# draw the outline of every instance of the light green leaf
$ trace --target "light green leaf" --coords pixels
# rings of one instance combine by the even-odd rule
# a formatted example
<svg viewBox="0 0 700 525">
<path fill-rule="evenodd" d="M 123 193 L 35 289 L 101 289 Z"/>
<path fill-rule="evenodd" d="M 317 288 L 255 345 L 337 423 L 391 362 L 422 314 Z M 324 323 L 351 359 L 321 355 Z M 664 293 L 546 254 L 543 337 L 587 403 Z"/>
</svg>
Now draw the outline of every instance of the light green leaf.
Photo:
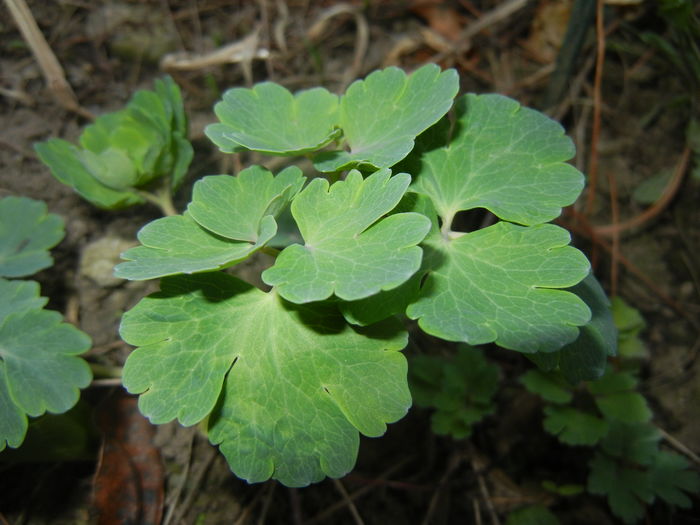
<svg viewBox="0 0 700 525">
<path fill-rule="evenodd" d="M 651 487 L 655 494 L 668 503 L 683 508 L 690 508 L 693 504 L 686 493 L 696 494 L 700 492 L 700 477 L 697 472 L 690 470 L 688 462 L 681 456 L 667 452 L 660 452 L 655 456 L 655 461 L 650 470 Z"/>
<path fill-rule="evenodd" d="M 232 265 L 246 258 L 273 238 L 277 231 L 275 218 L 287 205 L 303 184 L 305 179 L 297 167 L 289 167 L 274 177 L 270 172 L 260 166 L 253 166 L 242 171 L 235 177 L 223 175 L 205 177 L 195 184 L 193 200 L 186 214 L 158 219 L 145 226 L 137 235 L 142 245 L 127 251 L 121 256 L 128 261 L 117 266 L 115 270 L 115 276 L 133 280 L 140 280 L 182 273 L 193 273 L 221 269 Z"/>
<path fill-rule="evenodd" d="M 410 278 L 420 267 L 422 252 L 417 245 L 425 236 L 430 228 L 430 220 L 419 213 L 400 213 L 378 220 L 397 205 L 410 182 L 410 176 L 404 173 L 392 176 L 389 169 L 375 172 L 364 180 L 358 171 L 352 170 L 345 180 L 336 182 L 330 187 L 325 179 L 315 179 L 293 200 L 291 209 L 305 242 L 304 246 L 296 244 L 287 247 L 279 255 L 274 266 L 262 273 L 263 281 L 276 288 L 284 298 L 297 304 L 326 299 L 333 294 L 344 300 L 357 300 L 399 286 Z"/>
<path fill-rule="evenodd" d="M 258 241 L 260 232 L 260 224 L 263 217 L 270 215 L 276 218 L 299 191 L 306 180 L 299 168 L 290 166 L 273 177 L 272 173 L 260 166 L 251 166 L 234 177 L 224 175 L 204 177 L 195 183 L 192 200 L 187 209 L 192 218 L 203 227 L 212 232 L 226 238 L 254 243 Z"/>
<path fill-rule="evenodd" d="M 117 265 L 114 273 L 116 277 L 133 280 L 143 280 L 183 273 L 194 273 L 225 268 L 243 260 L 275 236 L 276 226 L 273 216 L 265 216 L 261 222 L 258 241 L 254 243 L 227 239 L 214 234 L 203 228 L 192 219 L 188 214 L 178 216 L 171 216 L 158 219 L 148 224 L 139 231 L 138 238 L 142 245 L 128 250 L 120 256 L 127 261 Z"/>
<path fill-rule="evenodd" d="M 367 298 L 354 301 L 344 301 L 340 303 L 339 307 L 345 318 L 349 323 L 361 326 L 366 326 L 404 312 L 409 304 L 417 298 L 423 273 L 417 272 L 404 283 L 393 289 L 386 291 L 382 291 Z"/>
<path fill-rule="evenodd" d="M 568 403 L 572 400 L 573 396 L 570 386 L 566 384 L 558 374 L 554 373 L 546 373 L 540 370 L 531 369 L 519 379 L 530 392 L 537 394 L 547 401 L 554 403 L 563 404 Z"/>
<path fill-rule="evenodd" d="M 626 523 L 634 523 L 643 517 L 644 511 L 643 503 L 651 503 L 654 496 L 650 486 L 650 480 L 647 472 L 622 466 L 612 459 L 601 453 L 597 453 L 590 463 L 590 471 L 588 479 L 588 491 L 594 494 L 605 495 L 612 511 Z"/>
<path fill-rule="evenodd" d="M 113 189 L 97 180 L 85 167 L 80 160 L 80 150 L 65 140 L 53 138 L 45 142 L 35 144 L 34 148 L 41 161 L 49 167 L 53 176 L 62 183 L 73 188 L 80 196 L 98 207 L 106 209 L 118 209 L 144 203 L 146 199 L 133 192 Z"/>
<path fill-rule="evenodd" d="M 263 82 L 251 88 L 234 88 L 227 91 L 220 102 L 215 105 L 214 110 L 221 123 L 208 125 L 205 131 L 206 135 L 224 152 L 233 152 L 247 149 L 275 155 L 297 155 L 316 150 L 327 144 L 340 135 L 338 127 L 338 97 L 321 88 L 300 91 L 294 95 L 285 88 L 272 82 Z"/>
<path fill-rule="evenodd" d="M 673 174 L 672 170 L 665 170 L 649 178 L 643 180 L 634 190 L 631 197 L 637 202 L 643 204 L 652 204 L 660 199 Z"/>
<path fill-rule="evenodd" d="M 315 168 L 326 173 L 357 167 L 367 166 L 379 169 L 391 167 L 406 156 L 413 149 L 415 137 L 438 121 L 450 108 L 460 85 L 456 71 L 452 69 L 442 72 L 436 64 L 428 64 L 408 75 L 400 69 L 393 67 L 371 73 L 366 79 L 355 81 L 341 98 L 339 123 L 351 151 L 322 152 L 314 157 Z"/>
<path fill-rule="evenodd" d="M 541 113 L 521 106 L 514 100 L 498 95 L 480 95 L 468 94 L 458 100 L 455 107 L 457 121 L 450 141 L 443 147 L 421 152 L 426 147 L 419 144 L 415 158 L 401 167 L 416 175 L 412 190 L 430 197 L 444 222 L 449 225 L 458 211 L 484 207 L 504 220 L 529 225 L 547 222 L 557 217 L 562 207 L 573 203 L 582 190 L 584 181 L 583 175 L 565 161 L 573 157 L 575 150 L 572 142 L 559 124 Z M 435 143 L 435 138 L 428 132 L 428 140 Z"/>
<path fill-rule="evenodd" d="M 587 324 L 581 327 L 578 338 L 558 351 L 550 354 L 534 354 L 527 356 L 542 369 L 551 370 L 558 367 L 564 377 L 570 384 L 574 385 L 582 381 L 596 380 L 602 376 L 605 371 L 608 357 L 616 354 L 618 337 L 609 302 L 605 293 L 593 274 L 589 274 L 582 282 L 570 289 L 574 293 L 584 300 L 591 310 L 592 318 Z"/>
<path fill-rule="evenodd" d="M 38 296 L 39 287 L 36 283 L 14 283 L 0 279 L 0 292 L 7 303 L 0 308 L 0 380 L 0 451 L 7 445 L 17 447 L 22 443 L 27 429 L 27 416 L 38 416 L 47 411 L 55 413 L 65 412 L 78 401 L 78 389 L 87 386 L 91 379 L 90 368 L 76 355 L 86 351 L 91 345 L 89 337 L 71 325 L 62 322 L 59 313 L 40 309 L 46 301 Z"/>
<path fill-rule="evenodd" d="M 340 309 L 348 322 L 362 326 L 368 325 L 394 315 L 403 313 L 409 305 L 417 299 L 421 281 L 425 275 L 425 270 L 421 269 L 407 281 L 398 287 L 387 291 L 382 291 L 367 298 L 354 301 L 344 301 L 340 303 Z M 427 197 L 414 193 L 406 193 L 399 204 L 393 209 L 391 213 L 401 213 L 412 212 L 419 213 L 429 218 L 431 222 L 431 232 L 436 233 L 438 229 L 437 215 L 431 202 Z M 425 259 L 422 266 L 427 266 Z"/>
<path fill-rule="evenodd" d="M 608 423 L 604 420 L 597 417 L 592 414 L 575 409 L 568 406 L 553 406 L 551 405 L 544 408 L 545 417 L 543 423 L 544 429 L 551 434 L 555 435 L 562 443 L 573 445 L 581 445 L 594 446 L 608 431 Z"/>
<path fill-rule="evenodd" d="M 432 236 L 426 242 L 426 255 L 437 262 L 423 285 L 419 299 L 407 309 L 408 317 L 419 320 L 419 326 L 427 333 L 451 341 L 463 341 L 473 345 L 495 342 L 503 347 L 524 352 L 549 352 L 557 350 L 577 337 L 578 327 L 590 320 L 590 311 L 580 298 L 569 292 L 556 289 L 573 286 L 588 274 L 590 264 L 581 252 L 567 245 L 570 239 L 568 232 L 552 224 L 524 227 L 502 222 L 448 241 L 441 236 Z"/>
<path fill-rule="evenodd" d="M 411 402 L 406 382 L 406 362 L 399 350 L 405 346 L 407 337 L 398 323 L 385 323 L 361 332 L 347 325 L 332 304 L 297 306 L 284 302 L 275 292 L 265 293 L 221 272 L 194 276 L 180 276 L 163 279 L 161 292 L 147 297 L 122 318 L 121 335 L 128 342 L 138 347 L 125 362 L 123 383 L 131 393 L 140 393 L 139 409 L 156 424 L 177 418 L 184 425 L 193 425 L 209 415 L 210 438 L 226 456 L 235 474 L 253 483 L 272 477 L 289 486 L 303 486 L 329 476 L 342 476 L 354 465 L 358 444 L 357 430 L 368 436 L 382 435 L 388 423 L 403 417 Z"/>
<path fill-rule="evenodd" d="M 79 148 L 58 138 L 34 145 L 38 156 L 51 170 L 52 174 L 61 182 L 73 188 L 84 198 L 96 206 L 107 209 L 118 209 L 145 202 L 144 198 L 133 188 L 139 188 L 160 177 L 169 177 L 168 186 L 174 190 L 180 185 L 193 156 L 193 150 L 186 138 L 187 125 L 179 89 L 170 77 L 155 81 L 155 91 L 141 90 L 133 95 L 126 108 L 99 116 L 93 123 L 85 127 L 79 139 Z"/>
<path fill-rule="evenodd" d="M 57 244 L 64 236 L 64 227 L 63 220 L 57 215 L 48 213 L 46 203 L 23 197 L 15 197 L 11 196 L 0 199 L 0 276 L 11 277 L 19 277 L 31 275 L 52 265 L 53 261 L 48 250 Z"/>
</svg>

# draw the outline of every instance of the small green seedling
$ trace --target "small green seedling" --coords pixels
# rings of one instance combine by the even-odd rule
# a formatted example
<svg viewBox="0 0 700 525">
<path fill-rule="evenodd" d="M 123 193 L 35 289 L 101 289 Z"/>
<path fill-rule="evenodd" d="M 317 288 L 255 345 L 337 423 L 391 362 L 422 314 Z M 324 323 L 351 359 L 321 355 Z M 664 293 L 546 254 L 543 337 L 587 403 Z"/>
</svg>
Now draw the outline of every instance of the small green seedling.
<svg viewBox="0 0 700 525">
<path fill-rule="evenodd" d="M 671 505 L 689 509 L 691 501 L 687 494 L 700 492 L 700 476 L 688 469 L 689 463 L 679 455 L 661 450 L 659 446 L 661 434 L 651 422 L 652 414 L 644 397 L 636 391 L 637 379 L 631 371 L 616 371 L 610 366 L 604 376 L 585 385 L 585 392 L 576 391 L 559 373 L 531 370 L 522 377 L 522 381 L 528 390 L 538 394 L 547 402 L 543 424 L 545 430 L 567 445 L 597 447 L 591 460 L 587 488 L 590 493 L 606 496 L 612 512 L 626 523 L 637 523 L 644 515 L 644 505 L 653 503 L 657 497 Z M 578 404 L 591 404 L 595 410 L 579 408 Z"/>
<path fill-rule="evenodd" d="M 480 349 L 462 344 L 452 358 L 421 354 L 409 360 L 409 376 L 411 393 L 415 404 L 436 409 L 431 418 L 432 429 L 436 434 L 449 435 L 456 439 L 463 439 L 470 436 L 474 425 L 493 412 L 495 407 L 492 399 L 499 386 L 499 367 L 488 362 Z"/>
<path fill-rule="evenodd" d="M 457 72 L 428 65 L 408 74 L 392 66 L 355 82 L 340 96 L 318 88 L 293 93 L 272 82 L 228 90 L 214 109 L 220 122 L 208 126 L 205 133 L 223 151 L 309 157 L 318 172 L 307 177 L 293 164 L 276 174 L 260 166 L 250 166 L 236 175 L 207 176 L 195 183 L 192 200 L 183 214 L 158 219 L 139 231 L 141 245 L 125 252 L 115 275 L 134 280 L 161 278 L 161 291 L 149 296 L 124 315 L 121 326 L 122 339 L 137 347 L 124 364 L 123 385 L 139 397 L 140 410 L 155 424 L 176 420 L 188 426 L 206 421 L 210 441 L 220 447 L 235 475 L 254 483 L 273 478 L 292 487 L 346 474 L 355 465 L 360 435 L 378 436 L 406 413 L 412 402 L 407 379 L 408 362 L 400 351 L 407 345 L 406 317 L 431 336 L 472 345 L 491 343 L 532 356 L 541 356 L 547 368 L 560 368 L 573 376 L 592 379 L 601 375 L 612 349 L 596 310 L 607 307 L 590 302 L 589 261 L 571 245 L 567 231 L 549 222 L 577 198 L 583 186 L 583 175 L 567 162 L 574 154 L 574 146 L 558 123 L 503 96 L 466 94 L 454 100 L 459 88 Z M 255 287 L 226 271 L 261 250 L 276 258 L 260 275 L 265 287 Z M 494 225 L 471 231 L 460 231 L 458 216 L 480 208 L 497 217 Z M 488 388 L 477 396 L 480 414 L 489 410 Z M 466 346 L 457 361 L 480 360 Z M 279 226 L 291 217 L 297 232 L 291 235 Z"/>
<path fill-rule="evenodd" d="M 54 264 L 48 251 L 64 237 L 63 221 L 56 215 L 48 213 L 45 203 L 22 197 L 7 197 L 0 200 L 0 313 L 0 452 L 7 446 L 15 448 L 23 443 L 28 427 L 28 416 L 37 417 L 47 412 L 56 413 L 66 412 L 78 401 L 79 389 L 88 386 L 92 377 L 90 369 L 86 362 L 77 356 L 90 348 L 91 342 L 88 336 L 71 325 L 63 322 L 59 313 L 44 309 L 48 299 L 39 296 L 39 284 L 33 281 L 11 280 L 6 278 L 26 277 Z"/>
<path fill-rule="evenodd" d="M 62 139 L 54 138 L 35 145 L 36 152 L 58 180 L 74 189 L 79 195 L 100 208 L 114 210 L 150 201 L 157 205 L 167 214 L 174 214 L 170 195 L 182 182 L 193 155 L 192 145 L 187 140 L 187 123 L 179 88 L 170 77 L 155 81 L 155 91 L 143 90 L 136 92 L 125 109 L 98 117 L 94 123 L 86 127 L 80 137 L 78 147 Z"/>
</svg>

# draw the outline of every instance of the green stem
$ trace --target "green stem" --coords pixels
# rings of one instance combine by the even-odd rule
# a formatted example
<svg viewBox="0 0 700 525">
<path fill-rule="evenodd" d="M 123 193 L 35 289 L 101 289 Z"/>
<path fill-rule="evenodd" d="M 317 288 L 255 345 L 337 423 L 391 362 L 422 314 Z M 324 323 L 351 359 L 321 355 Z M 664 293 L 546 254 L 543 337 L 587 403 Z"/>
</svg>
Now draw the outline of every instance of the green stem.
<svg viewBox="0 0 700 525">
<path fill-rule="evenodd" d="M 280 251 L 281 250 L 271 247 L 267 246 L 263 246 L 260 250 L 261 252 L 271 256 L 275 258 L 279 255 Z"/>
<path fill-rule="evenodd" d="M 172 201 L 169 188 L 160 188 L 153 193 L 142 190 L 135 190 L 137 193 L 149 202 L 157 206 L 165 216 L 173 216 L 178 214 Z"/>
<path fill-rule="evenodd" d="M 97 363 L 89 363 L 90 368 L 95 378 L 122 378 L 122 367 L 104 365 Z"/>
</svg>

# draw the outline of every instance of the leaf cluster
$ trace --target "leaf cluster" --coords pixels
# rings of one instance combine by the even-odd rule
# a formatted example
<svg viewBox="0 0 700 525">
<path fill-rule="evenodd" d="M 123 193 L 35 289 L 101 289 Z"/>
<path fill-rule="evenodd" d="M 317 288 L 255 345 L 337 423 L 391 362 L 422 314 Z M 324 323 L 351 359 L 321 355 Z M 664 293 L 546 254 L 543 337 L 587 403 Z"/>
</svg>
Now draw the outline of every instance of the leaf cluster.
<svg viewBox="0 0 700 525">
<path fill-rule="evenodd" d="M 434 409 L 431 419 L 432 429 L 436 434 L 449 435 L 456 439 L 468 438 L 471 434 L 473 426 L 494 411 L 493 397 L 499 386 L 499 368 L 486 359 L 481 349 L 462 344 L 454 355 L 449 358 L 427 355 L 417 355 L 410 360 L 410 386 L 413 399 L 417 405 Z"/>
<path fill-rule="evenodd" d="M 148 194 L 142 192 L 157 183 L 165 187 L 167 191 L 174 191 L 183 180 L 193 155 L 192 147 L 187 138 L 187 123 L 179 88 L 169 76 L 155 81 L 154 91 L 140 90 L 135 93 L 125 108 L 101 116 L 83 130 L 77 146 L 57 137 L 34 145 L 40 160 L 49 167 L 53 176 L 63 183 L 71 187 L 82 197 L 98 207 L 113 210 L 144 203 Z"/>
<path fill-rule="evenodd" d="M 411 404 L 402 349 L 408 338 L 395 316 L 405 315 L 431 336 L 472 345 L 492 342 L 523 353 L 555 355 L 590 329 L 589 340 L 599 347 L 585 375 L 601 374 L 598 356 L 609 354 L 604 327 L 599 327 L 584 294 L 572 289 L 590 273 L 588 259 L 571 245 L 567 231 L 548 223 L 579 195 L 584 177 L 566 162 L 575 152 L 561 125 L 500 95 L 465 95 L 453 101 L 458 89 L 457 72 L 428 65 L 408 74 L 394 67 L 379 71 L 353 83 L 340 97 L 319 87 L 294 93 L 271 82 L 228 90 L 214 109 L 220 122 L 207 126 L 206 135 L 225 152 L 255 151 L 267 154 L 311 157 L 318 172 L 309 178 L 292 166 L 276 174 L 254 165 L 235 175 L 208 176 L 195 183 L 192 200 L 183 214 L 156 220 L 139 232 L 141 245 L 126 252 L 115 273 L 128 279 L 163 278 L 160 292 L 146 298 L 122 318 L 121 336 L 137 348 L 126 361 L 123 378 L 129 392 L 140 394 L 140 409 L 156 424 L 176 419 L 188 426 L 207 419 L 211 442 L 219 444 L 235 474 L 252 482 L 273 478 L 297 487 L 349 471 L 355 459 L 359 433 L 380 436 L 386 424 L 402 417 Z M 260 278 L 270 289 L 260 290 L 224 272 L 259 250 L 276 257 Z M 454 223 L 459 212 L 485 208 L 499 219 L 491 226 L 476 231 L 459 231 Z M 442 426 L 463 434 L 476 416 L 462 413 Z M 481 417 L 490 403 L 484 387 L 469 394 Z M 461 355 L 455 363 L 458 371 L 477 365 Z M 279 226 L 291 218 L 297 233 L 291 236 Z"/>
<path fill-rule="evenodd" d="M 660 449 L 659 444 L 661 434 L 651 422 L 652 414 L 645 399 L 636 389 L 638 382 L 633 372 L 609 367 L 603 377 L 585 384 L 583 391 L 577 391 L 558 373 L 531 370 L 522 377 L 522 381 L 528 390 L 538 394 L 547 402 L 543 424 L 546 431 L 554 435 L 564 444 L 595 447 L 594 455 L 589 464 L 590 471 L 587 486 L 589 492 L 606 496 L 612 512 L 627 523 L 635 523 L 644 516 L 644 504 L 652 504 L 657 497 L 672 505 L 688 508 L 692 504 L 687 494 L 700 491 L 700 476 L 689 470 L 687 461 L 680 456 Z M 592 403 L 590 408 L 579 408 Z"/>
<path fill-rule="evenodd" d="M 0 200 L 0 331 L 0 452 L 7 446 L 17 448 L 23 443 L 28 427 L 28 416 L 37 417 L 47 412 L 60 413 L 67 411 L 78 401 L 79 389 L 89 385 L 91 374 L 88 364 L 77 356 L 89 349 L 91 343 L 88 336 L 71 325 L 63 322 L 59 313 L 44 309 L 48 299 L 39 296 L 39 284 L 33 281 L 7 279 L 28 276 L 54 264 L 48 251 L 64 237 L 63 222 L 57 215 L 48 213 L 45 203 L 22 197 L 7 197 Z"/>
</svg>

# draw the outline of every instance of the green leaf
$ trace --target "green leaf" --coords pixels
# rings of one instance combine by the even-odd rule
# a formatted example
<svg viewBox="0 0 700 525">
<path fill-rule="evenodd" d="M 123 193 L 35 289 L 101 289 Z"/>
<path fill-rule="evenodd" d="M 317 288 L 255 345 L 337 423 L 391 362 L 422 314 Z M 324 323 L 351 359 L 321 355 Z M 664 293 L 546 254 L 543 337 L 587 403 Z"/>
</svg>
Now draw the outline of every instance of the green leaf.
<svg viewBox="0 0 700 525">
<path fill-rule="evenodd" d="M 652 416 L 651 412 L 644 397 L 640 394 L 636 392 L 622 392 L 618 393 L 596 397 L 596 404 L 600 410 L 607 419 L 615 419 L 621 421 L 630 423 L 641 422 L 646 422 L 650 420 Z"/>
<path fill-rule="evenodd" d="M 395 67 L 373 72 L 364 79 L 354 82 L 340 100 L 340 114 L 339 123 L 351 151 L 322 152 L 314 157 L 314 167 L 323 172 L 333 172 L 363 166 L 369 166 L 377 169 L 391 167 L 406 156 L 413 149 L 415 137 L 438 121 L 450 108 L 459 87 L 458 74 L 452 69 L 442 72 L 436 64 L 427 64 L 409 75 Z"/>
<path fill-rule="evenodd" d="M 0 276 L 11 277 L 17 277 L 28 276 L 52 265 L 53 261 L 48 250 L 57 244 L 64 236 L 64 227 L 63 220 L 57 215 L 48 213 L 46 203 L 23 197 L 15 197 L 11 196 L 0 199 Z"/>
<path fill-rule="evenodd" d="M 566 163 L 575 153 L 573 144 L 559 124 L 541 113 L 521 106 L 514 100 L 498 95 L 480 95 L 468 94 L 458 100 L 455 106 L 456 122 L 451 140 L 442 147 L 420 152 L 426 148 L 420 144 L 414 159 L 401 167 L 416 175 L 412 189 L 431 198 L 444 223 L 449 226 L 458 211 L 484 207 L 504 220 L 529 225 L 547 222 L 557 217 L 562 207 L 573 203 L 583 189 L 584 177 L 574 167 Z M 434 142 L 435 138 L 429 135 L 428 139 Z"/>
<path fill-rule="evenodd" d="M 47 411 L 55 413 L 65 412 L 78 401 L 78 389 L 87 386 L 92 378 L 87 363 L 76 356 L 90 348 L 90 338 L 71 325 L 61 322 L 61 315 L 55 312 L 39 309 L 46 300 L 38 297 L 38 285 L 34 283 L 9 283 L 0 279 L 0 291 L 11 293 L 3 296 L 9 306 L 2 306 L 0 314 L 0 451 L 7 445 L 15 448 L 21 444 L 27 429 L 27 415 L 35 417 Z"/>
<path fill-rule="evenodd" d="M 120 256 L 127 261 L 117 265 L 114 273 L 116 277 L 133 280 L 143 280 L 183 273 L 194 273 L 225 268 L 243 260 L 262 246 L 275 235 L 276 229 L 274 218 L 266 215 L 261 222 L 258 242 L 254 243 L 230 240 L 214 234 L 203 228 L 192 219 L 188 214 L 178 216 L 171 216 L 158 219 L 148 224 L 139 231 L 138 238 L 142 245 L 128 250 Z"/>
<path fill-rule="evenodd" d="M 456 439 L 468 437 L 472 431 L 472 426 L 494 410 L 492 399 L 499 385 L 499 370 L 497 366 L 487 361 L 480 349 L 461 344 L 453 358 L 438 356 L 418 355 L 410 360 L 410 384 L 415 404 L 436 409 L 431 419 L 433 431 L 438 434 L 449 435 Z"/>
<path fill-rule="evenodd" d="M 223 175 L 205 177 L 194 184 L 192 201 L 187 209 L 192 218 L 208 230 L 225 238 L 256 243 L 259 238 L 260 224 L 263 218 L 269 215 L 277 217 L 299 191 L 306 180 L 300 169 L 295 166 L 288 167 L 273 177 L 272 173 L 260 166 L 251 166 L 234 177 Z"/>
<path fill-rule="evenodd" d="M 112 189 L 92 176 L 82 163 L 79 149 L 65 140 L 53 138 L 45 142 L 35 144 L 34 148 L 41 161 L 50 168 L 52 175 L 62 183 L 73 188 L 80 196 L 96 206 L 105 209 L 119 209 L 146 202 L 144 198 L 133 192 Z"/>
<path fill-rule="evenodd" d="M 387 291 L 383 291 L 364 299 L 353 301 L 344 301 L 339 304 L 340 308 L 347 321 L 353 324 L 364 326 L 374 323 L 394 315 L 403 313 L 409 305 L 417 299 L 421 281 L 426 274 L 423 267 L 407 281 L 398 287 Z M 427 197 L 414 193 L 406 193 L 392 213 L 399 213 L 412 212 L 419 213 L 427 217 L 431 222 L 431 233 L 437 233 L 438 229 L 437 215 L 431 202 Z M 426 264 L 425 258 L 423 264 L 424 268 Z"/>
<path fill-rule="evenodd" d="M 627 423 L 616 420 L 610 422 L 610 430 L 601 443 L 602 449 L 612 456 L 642 465 L 649 465 L 654 461 L 658 453 L 658 445 L 661 435 L 657 428 L 649 423 Z"/>
<path fill-rule="evenodd" d="M 29 310 L 35 310 L 40 309 L 47 303 L 47 299 L 39 296 L 39 284 L 33 281 L 10 281 L 0 277 L 0 295 L 3 299 L 0 303 L 0 324 L 9 315 L 13 313 L 17 313 Z"/>
<path fill-rule="evenodd" d="M 300 91 L 294 95 L 285 88 L 272 82 L 263 82 L 251 88 L 234 88 L 227 91 L 220 102 L 215 105 L 214 110 L 221 123 L 208 125 L 204 132 L 224 152 L 234 152 L 247 149 L 275 155 L 298 155 L 319 149 L 339 136 L 341 131 L 337 129 L 338 117 L 338 97 L 321 88 Z"/>
<path fill-rule="evenodd" d="M 567 245 L 570 239 L 568 232 L 554 225 L 526 227 L 502 222 L 448 241 L 441 236 L 431 236 L 426 241 L 426 256 L 435 260 L 434 268 L 423 285 L 419 299 L 406 310 L 408 316 L 419 321 L 420 328 L 429 334 L 451 341 L 463 341 L 473 345 L 495 342 L 502 347 L 525 352 L 549 352 L 557 350 L 577 337 L 578 327 L 590 321 L 590 311 L 580 298 L 569 292 L 556 289 L 573 286 L 587 275 L 590 264 L 581 252 Z"/>
<path fill-rule="evenodd" d="M 349 323 L 362 326 L 366 326 L 404 312 L 409 304 L 417 298 L 423 273 L 417 272 L 404 283 L 393 289 L 386 291 L 382 291 L 367 298 L 354 301 L 344 301 L 340 303 L 339 307 L 345 318 Z"/>
<path fill-rule="evenodd" d="M 0 451 L 4 450 L 7 446 L 14 448 L 19 447 L 22 443 L 26 434 L 28 426 L 28 422 L 25 413 L 15 402 L 8 389 L 6 368 L 4 362 L 0 359 Z"/>
<path fill-rule="evenodd" d="M 205 177 L 194 184 L 193 199 L 186 214 L 158 219 L 145 226 L 138 235 L 141 246 L 126 251 L 122 256 L 127 262 L 116 266 L 115 276 L 133 280 L 140 280 L 182 273 L 193 273 L 221 269 L 232 265 L 246 258 L 273 238 L 277 231 L 275 218 L 299 190 L 305 179 L 297 167 L 287 168 L 274 177 L 270 172 L 260 166 L 253 166 L 242 171 L 235 177 L 223 175 Z"/>
<path fill-rule="evenodd" d="M 639 310 L 630 306 L 620 297 L 618 296 L 612 298 L 612 313 L 615 324 L 619 331 L 619 352 L 621 357 L 626 358 L 644 358 L 648 356 L 648 351 L 639 335 L 646 326 L 646 324 Z"/>
<path fill-rule="evenodd" d="M 571 445 L 584 445 L 591 446 L 596 444 L 608 431 L 608 422 L 588 413 L 566 406 L 547 406 L 544 408 L 545 416 L 543 424 L 546 431 L 556 436 L 563 443 Z"/>
<path fill-rule="evenodd" d="M 690 508 L 693 504 L 686 493 L 696 494 L 700 492 L 700 477 L 697 472 L 690 470 L 688 462 L 682 457 L 676 454 L 667 452 L 659 452 L 655 457 L 655 461 L 651 467 L 650 472 L 651 487 L 654 493 L 669 504 L 684 508 Z"/>
<path fill-rule="evenodd" d="M 573 398 L 573 394 L 570 388 L 557 374 L 551 373 L 546 373 L 540 370 L 533 369 L 525 373 L 520 379 L 528 391 L 539 395 L 545 400 L 553 403 L 564 404 L 569 403 Z"/>
<path fill-rule="evenodd" d="M 107 209 L 117 209 L 146 202 L 136 189 L 146 185 L 155 179 L 165 176 L 169 178 L 168 186 L 173 190 L 179 186 L 193 157 L 193 150 L 186 138 L 187 125 L 179 89 L 170 77 L 155 82 L 156 91 L 141 90 L 134 94 L 126 108 L 102 115 L 84 129 L 79 140 L 80 148 L 58 138 L 34 145 L 36 152 L 58 180 L 74 189 L 84 198 L 96 206 Z"/>
<path fill-rule="evenodd" d="M 407 337 L 398 323 L 382 323 L 369 330 L 353 330 L 330 303 L 296 306 L 283 301 L 275 292 L 265 293 L 221 272 L 192 276 L 179 276 L 162 279 L 162 291 L 145 298 L 122 318 L 121 334 L 125 341 L 139 347 L 127 358 L 122 382 L 131 393 L 140 393 L 139 409 L 156 424 L 177 418 L 184 425 L 193 425 L 209 415 L 210 438 L 226 456 L 235 475 L 254 483 L 272 477 L 289 486 L 303 486 L 329 476 L 340 477 L 352 468 L 358 450 L 358 430 L 369 437 L 383 434 L 387 424 L 403 417 L 411 402 L 406 382 L 406 362 L 399 350 L 405 346 Z"/>
<path fill-rule="evenodd" d="M 510 513 L 507 518 L 506 525 L 559 525 L 559 521 L 554 514 L 545 507 L 541 505 L 533 505 L 519 509 Z"/>
<path fill-rule="evenodd" d="M 644 503 L 651 503 L 654 496 L 650 486 L 650 480 L 647 472 L 622 466 L 612 459 L 600 453 L 597 453 L 590 463 L 590 471 L 588 479 L 588 491 L 594 494 L 605 495 L 612 511 L 626 523 L 635 523 L 644 516 Z"/>
<path fill-rule="evenodd" d="M 542 369 L 551 370 L 558 367 L 565 379 L 571 384 L 576 384 L 582 381 L 596 380 L 602 376 L 605 371 L 608 357 L 616 354 L 618 337 L 617 331 L 611 313 L 610 304 L 604 291 L 593 274 L 589 274 L 583 281 L 570 289 L 574 293 L 580 297 L 591 309 L 592 317 L 588 323 L 581 327 L 578 338 L 558 351 L 550 354 L 534 354 L 528 357 Z"/>
<path fill-rule="evenodd" d="M 379 220 L 397 205 L 410 182 L 410 176 L 404 173 L 392 176 L 389 169 L 375 172 L 364 180 L 358 171 L 352 170 L 345 180 L 336 182 L 330 187 L 325 179 L 314 179 L 292 202 L 292 213 L 305 241 L 304 245 L 295 244 L 287 247 L 279 255 L 274 266 L 262 273 L 263 282 L 277 287 L 283 298 L 296 303 L 303 303 L 325 299 L 334 294 L 343 300 L 357 300 L 399 286 L 410 278 L 420 267 L 422 251 L 417 245 L 425 236 L 430 228 L 430 220 L 418 213 L 399 213 Z"/>
<path fill-rule="evenodd" d="M 641 423 L 648 422 L 653 416 L 644 397 L 633 389 L 637 386 L 637 380 L 631 372 L 623 371 L 617 372 L 609 368 L 605 375 L 601 378 L 588 384 L 588 389 L 595 397 L 596 404 L 606 419 L 617 420 L 628 423 Z"/>
</svg>

